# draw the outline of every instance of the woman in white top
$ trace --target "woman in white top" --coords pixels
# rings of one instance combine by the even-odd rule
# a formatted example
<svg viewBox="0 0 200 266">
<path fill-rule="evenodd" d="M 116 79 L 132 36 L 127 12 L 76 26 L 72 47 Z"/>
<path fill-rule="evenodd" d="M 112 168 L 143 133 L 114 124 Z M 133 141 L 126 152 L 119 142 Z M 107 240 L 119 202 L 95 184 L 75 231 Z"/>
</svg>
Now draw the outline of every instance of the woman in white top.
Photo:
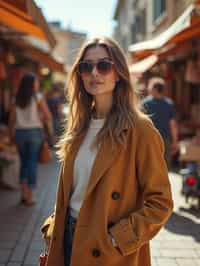
<svg viewBox="0 0 200 266">
<path fill-rule="evenodd" d="M 43 128 L 42 119 L 51 120 L 51 115 L 49 111 L 46 103 L 42 95 L 39 91 L 39 82 L 36 76 L 31 73 L 25 74 L 20 83 L 19 87 L 17 91 L 15 104 L 13 104 L 10 114 L 9 123 L 10 133 L 10 137 L 15 139 L 19 154 L 21 163 L 20 170 L 20 179 L 22 196 L 21 199 L 22 202 L 28 205 L 32 205 L 36 201 L 33 197 L 33 190 L 36 186 L 37 180 L 37 171 L 38 157 L 42 141 L 42 126 Z"/>
<path fill-rule="evenodd" d="M 149 240 L 155 235 L 166 221 L 172 211 L 172 202 L 166 164 L 164 158 L 163 140 L 148 117 L 140 111 L 135 91 L 132 86 L 128 66 L 122 51 L 116 42 L 108 38 L 95 38 L 88 41 L 82 48 L 69 74 L 68 92 L 70 108 L 66 133 L 60 143 L 60 157 L 63 162 L 60 173 L 55 212 L 45 223 L 42 229 L 44 236 L 51 238 L 46 266 L 131 266 L 150 266 Z"/>
</svg>

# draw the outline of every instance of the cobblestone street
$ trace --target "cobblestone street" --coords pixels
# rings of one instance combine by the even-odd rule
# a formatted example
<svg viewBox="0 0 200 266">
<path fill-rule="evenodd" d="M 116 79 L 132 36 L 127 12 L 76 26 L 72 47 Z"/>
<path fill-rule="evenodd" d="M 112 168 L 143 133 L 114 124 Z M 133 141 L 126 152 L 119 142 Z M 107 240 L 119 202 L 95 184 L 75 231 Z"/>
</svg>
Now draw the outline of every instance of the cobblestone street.
<svg viewBox="0 0 200 266">
<path fill-rule="evenodd" d="M 174 202 L 174 210 L 173 214 L 165 227 L 160 232 L 151 242 L 152 252 L 153 257 L 152 262 L 152 266 L 200 266 L 200 213 L 195 210 L 191 210 L 185 202 L 184 198 L 180 195 L 181 183 L 181 179 L 179 175 L 170 173 L 170 179 L 172 186 Z"/>
<path fill-rule="evenodd" d="M 36 206 L 28 208 L 19 204 L 19 193 L 17 192 L 2 190 L 0 192 L 0 249 L 0 266 L 36 266 L 38 262 L 38 257 L 43 247 L 39 229 L 45 217 L 50 213 L 53 208 L 57 181 L 58 165 L 55 161 L 47 166 L 40 166 L 39 171 L 39 188 L 37 192 L 38 203 Z M 190 210 L 180 195 L 180 184 L 181 180 L 179 175 L 174 174 L 170 174 L 170 178 L 172 185 L 175 204 L 174 212 L 170 220 L 157 236 L 151 243 L 152 255 L 152 266 L 200 266 L 200 214 L 195 211 Z"/>
</svg>

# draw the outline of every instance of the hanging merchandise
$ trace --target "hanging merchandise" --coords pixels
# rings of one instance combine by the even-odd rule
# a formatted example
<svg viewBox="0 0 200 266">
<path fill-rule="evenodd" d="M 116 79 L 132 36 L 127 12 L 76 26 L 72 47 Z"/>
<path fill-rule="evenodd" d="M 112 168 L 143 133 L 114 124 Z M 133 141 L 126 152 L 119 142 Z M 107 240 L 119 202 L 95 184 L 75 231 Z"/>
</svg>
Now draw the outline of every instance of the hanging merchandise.
<svg viewBox="0 0 200 266">
<path fill-rule="evenodd" d="M 11 99 L 10 94 L 10 90 L 8 89 L 4 89 L 3 92 L 3 96 L 4 106 L 4 110 L 6 113 L 9 112 L 10 107 L 11 103 L 10 101 Z"/>
<path fill-rule="evenodd" d="M 185 80 L 190 83 L 196 84 L 200 84 L 200 67 L 198 66 L 197 57 L 192 57 L 194 58 L 191 58 L 187 61 L 186 66 Z"/>
<path fill-rule="evenodd" d="M 164 77 L 166 81 L 173 81 L 174 77 L 174 72 L 172 68 L 172 65 L 168 63 L 167 62 L 166 67 L 165 76 Z"/>
<path fill-rule="evenodd" d="M 12 65 L 16 63 L 16 60 L 14 55 L 12 51 L 8 50 L 5 55 L 5 59 L 8 64 Z"/>
<path fill-rule="evenodd" d="M 200 47 L 199 49 L 197 59 L 197 65 L 200 70 Z"/>
<path fill-rule="evenodd" d="M 0 63 L 0 80 L 3 80 L 7 78 L 7 75 L 5 65 L 1 60 Z"/>
<path fill-rule="evenodd" d="M 200 105 L 198 104 L 192 104 L 191 107 L 191 116 L 192 122 L 193 120 L 196 124 L 200 124 L 200 115 L 199 117 L 200 109 Z"/>
<path fill-rule="evenodd" d="M 21 67 L 15 67 L 11 69 L 10 72 L 10 79 L 12 90 L 15 92 L 17 89 L 19 85 L 19 83 L 21 79 L 25 73 L 25 70 Z"/>
<path fill-rule="evenodd" d="M 8 124 L 8 116 L 11 104 L 11 92 L 10 83 L 8 79 L 1 81 L 1 85 L 2 101 L 2 115 L 1 119 L 4 124 Z"/>
</svg>

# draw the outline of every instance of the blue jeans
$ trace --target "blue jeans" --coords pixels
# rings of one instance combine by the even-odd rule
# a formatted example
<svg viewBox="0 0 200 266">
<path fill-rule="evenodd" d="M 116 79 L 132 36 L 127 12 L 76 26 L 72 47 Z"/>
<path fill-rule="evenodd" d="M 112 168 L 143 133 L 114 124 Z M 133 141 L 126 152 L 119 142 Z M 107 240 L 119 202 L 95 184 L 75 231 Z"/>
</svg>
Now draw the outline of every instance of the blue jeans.
<svg viewBox="0 0 200 266">
<path fill-rule="evenodd" d="M 27 183 L 30 188 L 34 188 L 36 186 L 37 180 L 37 174 L 38 158 L 41 145 L 42 141 L 42 130 L 39 128 L 35 128 L 31 129 L 17 129 L 16 132 L 16 143 L 20 158 L 21 163 L 20 168 L 20 179 L 21 183 Z"/>
<path fill-rule="evenodd" d="M 72 249 L 72 245 L 74 232 L 75 231 L 76 219 L 71 216 L 70 217 L 70 212 L 68 208 L 65 222 L 64 243 L 64 265 L 66 266 L 70 266 L 70 261 Z"/>
</svg>

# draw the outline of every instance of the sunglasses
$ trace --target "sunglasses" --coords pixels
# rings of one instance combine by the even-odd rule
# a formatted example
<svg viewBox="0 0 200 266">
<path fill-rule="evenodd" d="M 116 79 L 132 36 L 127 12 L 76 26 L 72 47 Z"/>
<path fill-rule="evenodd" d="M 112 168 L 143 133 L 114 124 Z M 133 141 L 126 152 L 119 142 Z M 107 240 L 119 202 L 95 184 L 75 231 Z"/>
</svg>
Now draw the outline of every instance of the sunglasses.
<svg viewBox="0 0 200 266">
<path fill-rule="evenodd" d="M 106 75 L 110 73 L 113 68 L 114 63 L 111 61 L 107 59 L 102 59 L 97 62 L 98 63 L 94 63 L 87 61 L 81 61 L 78 65 L 78 73 L 81 75 L 87 75 L 91 74 L 95 66 L 99 74 Z"/>
</svg>

